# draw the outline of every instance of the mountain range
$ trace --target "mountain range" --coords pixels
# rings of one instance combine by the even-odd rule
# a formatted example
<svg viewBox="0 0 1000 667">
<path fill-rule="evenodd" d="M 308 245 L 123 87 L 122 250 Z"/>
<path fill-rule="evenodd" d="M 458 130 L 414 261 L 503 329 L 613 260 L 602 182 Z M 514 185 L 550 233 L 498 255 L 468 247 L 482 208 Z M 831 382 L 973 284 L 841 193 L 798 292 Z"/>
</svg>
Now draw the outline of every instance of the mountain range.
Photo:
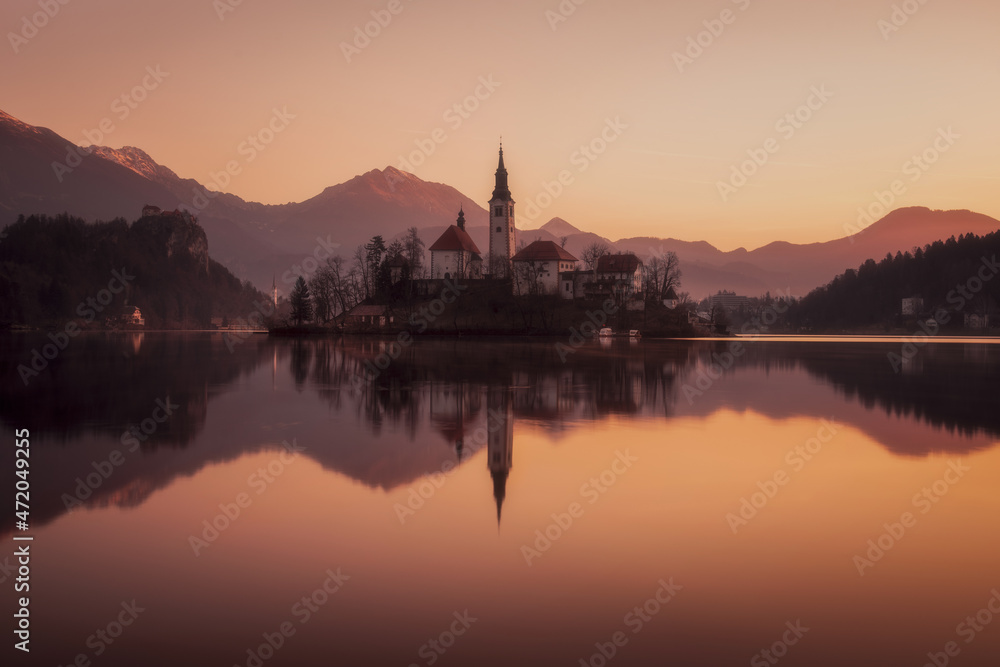
<svg viewBox="0 0 1000 667">
<path fill-rule="evenodd" d="M 302 202 L 271 205 L 246 201 L 232 194 L 214 192 L 195 180 L 182 178 L 138 148 L 80 147 L 46 128 L 31 126 L 0 110 L 0 226 L 14 222 L 18 215 L 69 213 L 90 220 L 137 219 L 147 203 L 166 210 L 187 209 L 196 215 L 207 234 L 211 254 L 237 275 L 267 289 L 274 276 L 289 276 L 289 270 L 321 247 L 338 246 L 338 253 L 349 258 L 357 246 L 379 233 L 388 242 L 415 226 L 428 248 L 463 208 L 469 233 L 483 252 L 487 249 L 488 213 L 481 204 L 450 186 L 426 181 L 392 167 L 368 171 Z M 555 217 L 537 230 L 518 230 L 519 241 L 554 240 L 578 257 L 593 241 L 605 241 L 613 252 L 634 252 L 642 258 L 669 251 L 677 252 L 683 273 L 682 289 L 697 299 L 723 289 L 752 296 L 768 291 L 802 295 L 865 261 L 969 232 L 981 235 L 1000 229 L 1000 221 L 971 211 L 935 211 L 918 207 L 895 210 L 851 237 L 804 245 L 778 241 L 753 250 L 722 251 L 706 242 L 647 237 L 605 239 Z M 486 203 L 492 184 L 492 173 L 483 173 L 483 189 L 476 198 Z M 292 286 L 287 279 L 278 288 L 286 294 Z"/>
</svg>

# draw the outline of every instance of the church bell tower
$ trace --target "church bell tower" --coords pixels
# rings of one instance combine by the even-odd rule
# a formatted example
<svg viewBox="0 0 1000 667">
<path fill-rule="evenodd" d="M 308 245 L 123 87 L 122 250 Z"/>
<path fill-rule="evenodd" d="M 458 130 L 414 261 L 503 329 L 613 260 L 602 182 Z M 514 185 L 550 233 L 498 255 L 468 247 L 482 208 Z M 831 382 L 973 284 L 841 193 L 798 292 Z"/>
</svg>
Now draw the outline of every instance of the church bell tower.
<svg viewBox="0 0 1000 667">
<path fill-rule="evenodd" d="M 492 278 L 507 279 L 510 267 L 510 259 L 516 251 L 514 204 L 508 185 L 508 173 L 504 166 L 502 142 L 499 151 L 499 161 L 495 176 L 495 187 L 489 205 L 490 220 L 489 249 L 489 271 Z"/>
</svg>

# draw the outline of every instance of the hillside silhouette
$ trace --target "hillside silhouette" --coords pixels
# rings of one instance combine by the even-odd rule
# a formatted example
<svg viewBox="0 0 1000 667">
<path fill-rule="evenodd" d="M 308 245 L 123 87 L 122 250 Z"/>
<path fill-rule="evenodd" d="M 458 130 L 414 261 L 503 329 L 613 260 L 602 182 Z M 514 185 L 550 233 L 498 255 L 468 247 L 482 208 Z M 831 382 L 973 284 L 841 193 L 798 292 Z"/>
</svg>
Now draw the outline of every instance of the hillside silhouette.
<svg viewBox="0 0 1000 667">
<path fill-rule="evenodd" d="M 117 318 L 139 307 L 148 328 L 206 328 L 213 317 L 247 318 L 263 295 L 249 283 L 243 283 L 209 256 L 206 233 L 191 216 L 171 213 L 141 218 L 131 224 L 120 218 L 107 222 L 90 223 L 69 215 L 21 217 L 5 229 L 5 237 L 0 246 L 0 325 L 16 324 L 60 328 L 72 319 L 98 328 L 106 325 L 107 318 Z M 91 302 L 110 286 L 114 288 L 109 303 Z"/>
<path fill-rule="evenodd" d="M 813 290 L 790 310 L 789 317 L 791 325 L 808 329 L 828 331 L 882 327 L 887 329 L 907 323 L 900 310 L 903 298 L 920 297 L 924 305 L 909 319 L 934 317 L 943 329 L 962 329 L 966 315 L 989 315 L 995 313 L 1000 293 L 1000 279 L 994 279 L 1000 268 L 995 263 L 1000 251 L 1000 231 L 983 236 L 968 234 L 929 244 L 910 252 L 887 254 L 881 261 L 867 260 L 857 269 L 849 269 L 824 286 Z"/>
</svg>

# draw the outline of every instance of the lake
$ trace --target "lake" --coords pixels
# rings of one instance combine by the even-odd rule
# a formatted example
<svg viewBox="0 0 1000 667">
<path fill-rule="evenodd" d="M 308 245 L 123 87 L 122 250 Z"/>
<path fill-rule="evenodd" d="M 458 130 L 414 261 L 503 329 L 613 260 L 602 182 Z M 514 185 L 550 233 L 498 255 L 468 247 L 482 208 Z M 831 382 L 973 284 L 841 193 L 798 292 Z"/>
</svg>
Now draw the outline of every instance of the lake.
<svg viewBox="0 0 1000 667">
<path fill-rule="evenodd" d="M 1000 650 L 1000 412 L 997 408 L 1000 349 L 992 340 L 813 339 L 601 340 L 574 346 L 560 339 L 275 339 L 258 335 L 226 340 L 219 334 L 81 334 L 25 383 L 17 369 L 50 341 L 34 334 L 0 336 L 5 477 L 14 496 L 15 431 L 30 432 L 30 528 L 17 531 L 11 510 L 1 524 L 6 654 L 32 665 L 544 665 L 958 665 L 996 665 Z M 30 655 L 12 650 L 11 617 L 17 610 L 15 549 L 30 544 Z"/>
</svg>

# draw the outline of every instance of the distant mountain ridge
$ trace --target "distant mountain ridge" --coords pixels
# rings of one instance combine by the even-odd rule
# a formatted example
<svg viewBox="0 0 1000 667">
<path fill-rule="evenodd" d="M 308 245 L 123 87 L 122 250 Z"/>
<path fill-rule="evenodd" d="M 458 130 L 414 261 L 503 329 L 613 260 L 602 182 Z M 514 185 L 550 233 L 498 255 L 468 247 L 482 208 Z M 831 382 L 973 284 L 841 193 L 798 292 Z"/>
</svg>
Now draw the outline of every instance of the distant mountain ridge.
<svg viewBox="0 0 1000 667">
<path fill-rule="evenodd" d="M 185 208 L 197 215 L 208 236 L 215 257 L 238 275 L 263 288 L 314 252 L 322 238 L 324 245 L 337 244 L 344 258 L 377 233 L 388 242 L 415 225 L 428 248 L 455 219 L 460 208 L 464 209 L 469 233 L 480 248 L 488 248 L 488 214 L 481 204 L 446 184 L 428 182 L 393 167 L 370 170 L 302 202 L 273 205 L 249 202 L 233 194 L 212 192 L 196 180 L 182 178 L 137 147 L 93 147 L 59 180 L 52 164 L 66 164 L 83 150 L 48 129 L 34 127 L 0 111 L 0 225 L 12 223 L 18 215 L 70 213 L 90 220 L 137 217 L 145 203 L 168 210 Z M 969 232 L 981 235 L 1000 229 L 998 220 L 968 211 L 935 211 L 918 207 L 895 210 L 853 237 L 803 245 L 778 241 L 750 251 L 740 248 L 726 253 L 706 242 L 647 237 L 609 240 L 556 217 L 538 229 L 518 229 L 518 240 L 528 243 L 536 239 L 556 241 L 578 257 L 593 241 L 606 241 L 614 252 L 633 252 L 643 257 L 672 250 L 678 254 L 683 272 L 682 289 L 697 298 L 726 289 L 750 295 L 781 291 L 800 296 L 862 262 Z M 493 174 L 484 172 L 481 201 L 487 200 Z M 292 285 L 278 284 L 280 292 L 287 293 Z"/>
</svg>

